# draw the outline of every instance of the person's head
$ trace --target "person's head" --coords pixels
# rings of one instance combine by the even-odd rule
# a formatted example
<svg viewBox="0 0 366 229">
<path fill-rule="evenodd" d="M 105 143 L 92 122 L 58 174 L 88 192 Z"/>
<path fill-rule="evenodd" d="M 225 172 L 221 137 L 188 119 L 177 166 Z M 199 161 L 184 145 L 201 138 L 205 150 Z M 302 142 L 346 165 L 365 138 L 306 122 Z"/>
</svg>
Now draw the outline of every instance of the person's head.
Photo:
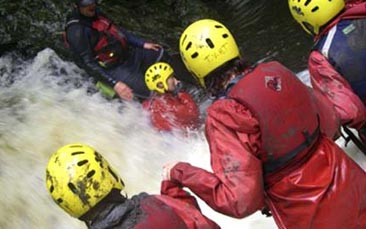
<svg viewBox="0 0 366 229">
<path fill-rule="evenodd" d="M 85 16 L 86 17 L 94 17 L 96 13 L 96 0 L 76 0 L 74 1 L 75 7 L 77 7 L 81 15 Z"/>
<path fill-rule="evenodd" d="M 176 85 L 178 82 L 174 76 L 174 71 L 171 66 L 167 63 L 163 62 L 157 62 L 149 67 L 146 71 L 145 74 L 145 82 L 149 90 L 157 92 L 162 94 L 168 92 L 172 92 L 176 89 Z"/>
<path fill-rule="evenodd" d="M 326 25 L 328 23 L 345 8 L 345 0 L 288 0 L 288 3 L 290 11 L 295 20 L 299 23 L 306 32 L 312 35 L 317 35 L 320 31 L 322 26 Z"/>
<path fill-rule="evenodd" d="M 211 79 L 214 72 L 226 66 L 228 63 L 240 58 L 239 49 L 233 36 L 229 30 L 221 23 L 217 21 L 209 19 L 202 19 L 191 24 L 185 29 L 180 38 L 179 44 L 181 57 L 187 69 L 191 72 L 202 87 L 208 89 L 212 86 L 209 79 Z"/>
<path fill-rule="evenodd" d="M 124 183 L 115 171 L 103 157 L 91 147 L 87 145 L 79 143 L 65 145 L 58 149 L 50 158 L 46 170 L 46 186 L 54 202 L 70 215 L 76 218 L 80 218 L 94 207 L 113 190 L 124 190 Z"/>
</svg>

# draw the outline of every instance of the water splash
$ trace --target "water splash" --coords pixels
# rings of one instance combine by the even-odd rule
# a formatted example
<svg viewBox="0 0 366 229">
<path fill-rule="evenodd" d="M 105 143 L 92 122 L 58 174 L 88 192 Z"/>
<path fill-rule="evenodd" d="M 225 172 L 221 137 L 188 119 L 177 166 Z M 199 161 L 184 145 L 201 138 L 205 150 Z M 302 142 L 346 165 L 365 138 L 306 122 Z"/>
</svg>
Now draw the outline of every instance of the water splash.
<svg viewBox="0 0 366 229">
<path fill-rule="evenodd" d="M 184 137 L 179 133 L 160 134 L 151 128 L 147 116 L 137 103 L 123 104 L 117 100 L 108 101 L 98 93 L 92 90 L 93 86 L 85 77 L 85 73 L 72 63 L 61 60 L 52 49 L 44 49 L 34 59 L 26 61 L 11 55 L 0 58 L 0 170 L 0 184 L 1 188 L 0 203 L 0 228 L 57 228 L 85 228 L 84 224 L 69 216 L 53 203 L 45 187 L 45 169 L 49 156 L 62 145 L 74 142 L 84 142 L 96 148 L 113 166 L 120 174 L 126 184 L 126 191 L 130 196 L 140 192 L 159 193 L 162 165 L 167 162 L 176 161 L 186 161 L 209 170 L 209 151 L 203 132 L 193 132 Z M 208 208 L 204 203 L 200 202 L 204 213 L 225 228 L 277 228 L 271 218 L 265 218 L 258 213 L 244 219 L 239 220 L 224 216 Z"/>
</svg>

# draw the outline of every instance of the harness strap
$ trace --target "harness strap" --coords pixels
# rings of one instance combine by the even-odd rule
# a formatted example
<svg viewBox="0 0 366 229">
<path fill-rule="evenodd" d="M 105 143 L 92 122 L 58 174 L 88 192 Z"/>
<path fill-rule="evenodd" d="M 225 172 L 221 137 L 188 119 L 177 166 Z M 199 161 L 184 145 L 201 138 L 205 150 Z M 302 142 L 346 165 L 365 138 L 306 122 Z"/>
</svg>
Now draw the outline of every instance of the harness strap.
<svg viewBox="0 0 366 229">
<path fill-rule="evenodd" d="M 308 147 L 317 140 L 320 134 L 320 127 L 319 116 L 317 116 L 318 122 L 317 128 L 315 130 L 311 135 L 308 131 L 303 131 L 303 133 L 305 137 L 305 141 L 294 149 L 292 150 L 288 153 L 281 157 L 274 160 L 271 160 L 263 164 L 263 170 L 265 174 L 271 173 L 272 172 L 280 168 L 294 158 L 301 152 Z"/>
<path fill-rule="evenodd" d="M 353 142 L 365 156 L 366 154 L 366 147 L 354 134 L 346 125 L 342 126 L 344 131 L 346 132 L 347 136 L 345 136 L 341 131 L 341 135 L 345 140 L 345 147 L 346 145 L 346 148 L 348 143 L 351 139 Z"/>
</svg>

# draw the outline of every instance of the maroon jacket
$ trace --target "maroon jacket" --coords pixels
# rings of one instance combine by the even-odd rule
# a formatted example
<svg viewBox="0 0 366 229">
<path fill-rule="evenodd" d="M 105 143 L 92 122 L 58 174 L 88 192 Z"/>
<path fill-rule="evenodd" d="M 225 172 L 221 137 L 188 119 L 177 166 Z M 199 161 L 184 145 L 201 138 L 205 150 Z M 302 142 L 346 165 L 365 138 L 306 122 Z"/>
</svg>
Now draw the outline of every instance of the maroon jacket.
<svg viewBox="0 0 366 229">
<path fill-rule="evenodd" d="M 88 228 L 95 229 L 148 229 L 168 229 L 172 228 L 177 229 L 219 229 L 220 227 L 201 213 L 195 198 L 172 182 L 168 181 L 162 181 L 161 191 L 162 195 L 150 195 L 146 193 L 141 193 L 121 202 L 116 201 L 109 203 L 107 207 L 102 211 L 98 215 Z M 169 194 L 169 196 L 164 194 Z"/>
<path fill-rule="evenodd" d="M 366 199 L 363 195 L 366 191 L 366 173 L 351 159 L 330 139 L 322 133 L 313 144 L 311 148 L 307 148 L 304 152 L 291 159 L 283 166 L 270 173 L 263 173 L 264 163 L 262 156 L 265 150 L 262 139 L 262 128 L 263 124 L 254 110 L 252 111 L 244 102 L 237 99 L 226 98 L 217 100 L 209 107 L 206 122 L 206 135 L 210 148 L 212 172 L 181 162 L 173 167 L 170 174 L 172 181 L 179 182 L 182 186 L 187 187 L 207 203 L 214 210 L 233 217 L 242 218 L 262 209 L 267 205 L 270 209 L 278 227 L 282 229 L 302 228 L 323 229 L 346 228 L 366 228 Z M 279 88 L 292 87 L 284 81 L 279 85 L 268 84 L 265 76 L 275 76 L 286 70 L 280 65 L 260 64 L 256 68 L 266 68 L 270 70 L 271 74 L 266 71 L 254 71 L 244 76 L 243 80 L 251 74 L 259 74 L 254 77 L 261 77 L 263 83 L 256 86 L 263 87 L 272 86 Z M 286 123 L 286 118 L 292 115 L 292 107 L 281 107 L 284 109 L 278 109 L 279 115 L 268 112 L 269 116 L 283 117 L 282 121 Z M 252 97 L 257 98 L 261 96 L 258 92 L 266 89 L 262 88 L 261 90 L 253 90 Z M 282 122 L 271 123 L 271 128 L 282 128 Z M 232 90 L 245 94 L 246 91 L 234 86 Z M 277 101 L 271 101 L 267 106 L 278 106 Z M 289 101 L 298 94 L 286 97 Z M 289 143 L 283 140 L 283 146 Z M 291 138 L 291 131 L 287 137 Z M 241 85 L 239 81 L 236 85 Z"/>
</svg>

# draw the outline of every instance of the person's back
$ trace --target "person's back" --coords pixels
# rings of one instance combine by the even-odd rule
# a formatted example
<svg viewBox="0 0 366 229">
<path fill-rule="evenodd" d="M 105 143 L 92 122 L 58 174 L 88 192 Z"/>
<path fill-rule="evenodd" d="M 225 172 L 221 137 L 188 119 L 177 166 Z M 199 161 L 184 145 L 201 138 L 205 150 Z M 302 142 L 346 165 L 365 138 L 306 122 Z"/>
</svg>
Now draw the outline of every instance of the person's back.
<svg viewBox="0 0 366 229">
<path fill-rule="evenodd" d="M 137 229 L 150 228 L 169 228 L 182 229 L 195 228 L 210 229 L 219 228 L 217 225 L 207 218 L 202 215 L 195 207 L 189 204 L 185 204 L 181 201 L 164 195 L 150 195 L 146 193 L 140 193 L 128 199 L 122 199 L 118 200 L 118 197 L 113 200 L 112 198 L 107 198 L 108 205 L 106 206 L 96 215 L 88 226 L 88 228 L 94 229 L 121 228 L 133 228 Z M 180 217 L 183 213 L 185 216 L 184 220 Z"/>
<path fill-rule="evenodd" d="M 160 131 L 171 131 L 174 129 L 184 130 L 191 129 L 197 129 L 201 123 L 199 109 L 196 103 L 190 94 L 180 90 L 180 84 L 174 76 L 174 72 L 169 64 L 163 62 L 159 62 L 149 67 L 145 74 L 145 81 L 148 87 L 154 93 L 151 97 L 143 102 L 143 108 L 148 111 L 153 127 Z"/>
<path fill-rule="evenodd" d="M 165 176 L 191 190 L 215 210 L 233 217 L 241 218 L 268 207 L 279 228 L 366 228 L 366 199 L 362 196 L 366 189 L 365 172 L 339 148 L 332 139 L 338 128 L 337 118 L 331 120 L 321 117 L 320 109 L 329 109 L 323 114 L 334 112 L 329 104 L 323 107 L 320 102 L 315 101 L 318 97 L 289 70 L 278 62 L 262 63 L 250 68 L 239 57 L 239 50 L 232 35 L 221 23 L 206 19 L 191 24 L 183 33 L 180 41 L 182 58 L 199 81 L 202 86 L 219 98 L 208 108 L 205 128 L 210 150 L 212 173 L 183 162 L 172 163 L 165 166 Z M 204 57 L 217 53 L 221 50 L 219 58 L 213 60 Z"/>
<path fill-rule="evenodd" d="M 337 130 L 337 125 L 333 125 L 334 120 L 320 119 L 319 112 L 323 107 L 316 105 L 315 101 L 319 97 L 313 97 L 310 90 L 297 79 L 294 74 L 275 61 L 258 65 L 252 72 L 245 75 L 228 93 L 228 99 L 233 98 L 252 112 L 259 122 L 261 137 L 261 148 L 251 152 L 261 160 L 264 173 L 264 183 L 267 196 L 266 201 L 272 213 L 277 224 L 281 228 L 330 228 L 357 227 L 366 226 L 366 208 L 363 207 L 366 203 L 360 194 L 354 194 L 362 190 L 366 190 L 366 182 L 362 181 L 355 184 L 353 178 L 366 176 L 363 170 L 337 146 L 331 138 Z M 220 114 L 228 111 L 219 110 L 219 107 L 226 107 L 221 104 L 215 108 L 215 123 L 224 121 L 217 118 Z M 328 137 L 323 134 L 328 127 L 333 128 L 333 133 Z M 255 82 L 267 82 L 262 87 Z M 305 141 L 301 139 L 301 135 L 305 136 Z M 328 210 L 339 205 L 337 209 Z M 239 92 L 246 91 L 245 95 Z M 325 124 L 330 126 L 324 128 Z M 297 97 L 292 97 L 295 93 Z M 357 202 L 357 207 L 353 206 Z M 322 131 L 317 130 L 319 127 Z"/>
<path fill-rule="evenodd" d="M 193 229 L 199 228 L 216 229 L 220 228 L 214 222 L 204 216 L 201 212 L 195 198 L 174 183 L 169 181 L 163 181 L 161 188 L 161 195 L 150 195 L 146 193 L 141 193 L 130 198 L 120 193 L 124 188 L 124 184 L 122 180 L 116 172 L 103 157 L 91 147 L 80 143 L 66 145 L 60 148 L 50 157 L 46 171 L 46 183 L 48 191 L 56 204 L 58 205 L 70 215 L 83 221 L 90 228 L 100 229 L 107 228 L 134 228 L 138 229 L 149 228 L 170 228 Z M 181 200 L 175 199 L 175 197 L 183 198 Z"/>
</svg>

